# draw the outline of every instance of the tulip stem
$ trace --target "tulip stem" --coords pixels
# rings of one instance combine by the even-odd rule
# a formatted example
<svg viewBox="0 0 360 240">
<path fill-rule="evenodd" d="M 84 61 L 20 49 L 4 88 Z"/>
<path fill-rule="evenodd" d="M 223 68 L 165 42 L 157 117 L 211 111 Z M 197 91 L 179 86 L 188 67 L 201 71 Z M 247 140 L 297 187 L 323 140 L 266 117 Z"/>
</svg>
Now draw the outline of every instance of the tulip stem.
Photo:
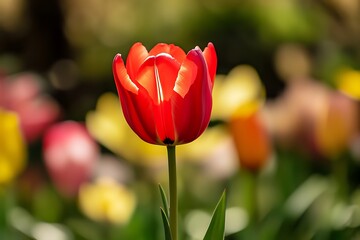
<svg viewBox="0 0 360 240">
<path fill-rule="evenodd" d="M 167 146 L 168 161 L 169 179 L 170 204 L 169 209 L 170 207 L 170 228 L 171 230 L 172 240 L 177 240 L 177 213 L 178 209 L 177 192 L 177 180 L 176 165 L 176 161 L 175 146 Z"/>
</svg>

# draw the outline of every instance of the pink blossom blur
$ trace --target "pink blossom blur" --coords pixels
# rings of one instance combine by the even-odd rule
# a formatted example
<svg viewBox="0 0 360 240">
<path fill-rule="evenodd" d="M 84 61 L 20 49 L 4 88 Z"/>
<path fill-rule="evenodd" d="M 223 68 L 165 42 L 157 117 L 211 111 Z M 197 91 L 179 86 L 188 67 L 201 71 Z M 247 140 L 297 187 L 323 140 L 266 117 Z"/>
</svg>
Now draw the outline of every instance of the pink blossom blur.
<svg viewBox="0 0 360 240">
<path fill-rule="evenodd" d="M 44 93 L 41 84 L 39 77 L 37 75 L 30 73 L 22 73 L 12 76 L 0 76 L 0 107 L 16 112 L 20 118 L 20 123 L 25 139 L 29 142 L 39 139 L 44 130 L 59 118 L 60 114 L 60 107 L 52 98 Z"/>
<path fill-rule="evenodd" d="M 83 124 L 72 121 L 67 121 L 55 124 L 48 129 L 44 134 L 43 151 L 45 163 L 53 182 L 60 192 L 67 196 L 74 196 L 83 182 L 87 181 L 91 174 L 94 166 L 99 156 L 99 149 L 97 144 L 91 137 Z"/>
</svg>

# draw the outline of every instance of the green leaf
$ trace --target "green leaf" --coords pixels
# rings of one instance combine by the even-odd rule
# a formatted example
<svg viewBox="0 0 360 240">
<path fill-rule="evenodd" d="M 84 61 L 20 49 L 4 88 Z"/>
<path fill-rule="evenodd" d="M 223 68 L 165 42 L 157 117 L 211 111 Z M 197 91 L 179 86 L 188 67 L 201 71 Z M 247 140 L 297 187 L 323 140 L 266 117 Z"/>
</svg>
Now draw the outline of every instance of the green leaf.
<svg viewBox="0 0 360 240">
<path fill-rule="evenodd" d="M 226 201 L 226 195 L 225 191 L 224 191 L 216 207 L 214 212 L 210 223 L 204 238 L 203 240 L 222 240 L 224 239 L 225 221 Z"/>
<path fill-rule="evenodd" d="M 167 218 L 169 218 L 169 208 L 167 198 L 164 190 L 160 184 L 159 183 L 159 188 L 162 201 L 164 210 L 164 212 Z"/>
<path fill-rule="evenodd" d="M 171 232 L 169 223 L 168 218 L 163 208 L 159 208 L 161 209 L 161 214 L 163 222 L 164 227 L 165 239 L 166 240 L 172 240 Z"/>
</svg>

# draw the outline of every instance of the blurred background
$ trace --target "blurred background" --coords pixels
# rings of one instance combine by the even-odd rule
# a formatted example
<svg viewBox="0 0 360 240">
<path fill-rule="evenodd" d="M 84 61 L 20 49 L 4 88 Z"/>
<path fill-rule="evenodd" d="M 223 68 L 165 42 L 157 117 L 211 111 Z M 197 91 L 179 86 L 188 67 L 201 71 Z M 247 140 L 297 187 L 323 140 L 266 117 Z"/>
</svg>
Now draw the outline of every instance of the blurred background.
<svg viewBox="0 0 360 240">
<path fill-rule="evenodd" d="M 188 51 L 198 45 L 202 49 L 210 42 L 214 43 L 218 56 L 218 68 L 213 97 L 214 104 L 210 126 L 198 140 L 178 148 L 179 205 L 181 240 L 202 240 L 217 201 L 225 188 L 227 192 L 226 240 L 255 239 L 337 239 L 360 239 L 360 107 L 360 2 L 356 0 L 263 0 L 190 0 L 177 1 L 115 0 L 0 0 L 0 239 L 75 240 L 125 239 L 154 240 L 164 239 L 159 207 L 161 203 L 158 188 L 159 182 L 167 189 L 166 148 L 143 143 L 129 128 L 123 118 L 111 70 L 113 57 L 119 52 L 125 58 L 133 43 L 140 41 L 150 50 L 157 42 L 173 43 Z"/>
</svg>

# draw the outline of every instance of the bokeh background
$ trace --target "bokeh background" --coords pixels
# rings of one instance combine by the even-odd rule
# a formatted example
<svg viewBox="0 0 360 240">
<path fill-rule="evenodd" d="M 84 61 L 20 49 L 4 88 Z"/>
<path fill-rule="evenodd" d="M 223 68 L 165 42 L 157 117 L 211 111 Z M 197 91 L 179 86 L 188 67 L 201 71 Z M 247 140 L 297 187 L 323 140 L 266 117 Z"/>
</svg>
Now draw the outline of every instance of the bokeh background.
<svg viewBox="0 0 360 240">
<path fill-rule="evenodd" d="M 227 192 L 226 239 L 360 239 L 360 107 L 360 2 L 356 0 L 221 0 L 148 1 L 144 0 L 0 0 L 0 239 L 74 240 L 129 239 L 163 240 L 158 183 L 167 188 L 167 168 L 165 147 L 154 146 L 141 142 L 124 121 L 113 80 L 111 66 L 116 52 L 126 56 L 133 43 L 140 41 L 150 50 L 157 42 L 173 43 L 188 51 L 196 46 L 203 49 L 209 41 L 214 43 L 218 56 L 218 68 L 213 97 L 214 105 L 210 126 L 197 141 L 177 148 L 181 240 L 199 240 L 203 237 L 217 201 L 225 188 Z"/>
</svg>

